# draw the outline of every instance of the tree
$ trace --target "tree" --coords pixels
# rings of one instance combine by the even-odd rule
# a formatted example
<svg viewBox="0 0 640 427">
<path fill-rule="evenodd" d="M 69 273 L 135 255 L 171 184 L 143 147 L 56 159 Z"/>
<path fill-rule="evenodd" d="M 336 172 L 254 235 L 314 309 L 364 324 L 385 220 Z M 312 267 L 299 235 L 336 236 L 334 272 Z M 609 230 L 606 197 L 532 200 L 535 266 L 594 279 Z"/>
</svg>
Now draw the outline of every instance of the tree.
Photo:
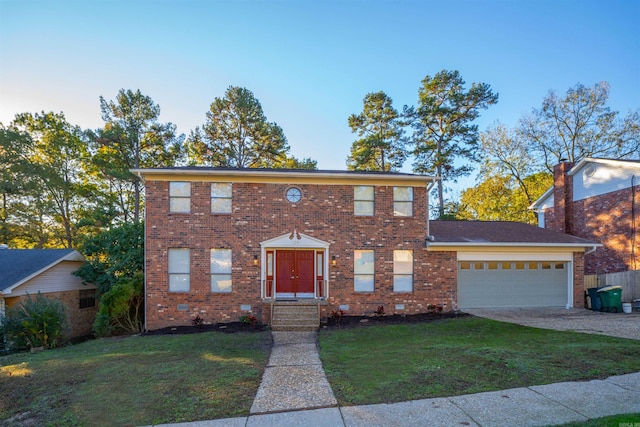
<svg viewBox="0 0 640 427">
<path fill-rule="evenodd" d="M 224 98 L 215 98 L 207 114 L 207 120 L 202 129 L 198 128 L 189 135 L 188 144 L 189 164 L 205 164 L 217 167 L 250 168 L 263 167 L 277 167 L 285 161 L 289 148 L 282 129 L 275 123 L 268 122 L 263 112 L 261 105 L 252 92 L 245 88 L 231 86 L 226 90 Z"/>
<path fill-rule="evenodd" d="M 532 204 L 531 197 L 535 201 L 547 190 L 552 183 L 553 179 L 549 173 L 541 172 L 523 178 L 520 184 L 511 176 L 501 175 L 489 176 L 475 187 L 467 189 L 462 192 L 458 209 L 456 215 L 456 219 L 465 220 L 506 221 L 515 221 L 536 224 L 536 216 L 527 208 Z"/>
<path fill-rule="evenodd" d="M 542 164 L 550 171 L 562 158 L 574 163 L 586 157 L 627 158 L 637 158 L 640 148 L 640 109 L 628 114 L 623 120 L 617 111 L 612 111 L 607 105 L 610 89 L 609 84 L 604 81 L 589 87 L 579 84 L 569 89 L 564 98 L 560 98 L 552 91 L 544 98 L 541 109 L 534 109 L 531 114 L 521 119 L 518 126 L 518 131 L 528 146 L 531 152 L 540 156 Z"/>
<path fill-rule="evenodd" d="M 480 171 L 480 177 L 487 182 L 493 176 L 510 177 L 518 186 L 526 198 L 529 207 L 540 195 L 527 184 L 532 182 L 526 178 L 543 171 L 543 167 L 540 163 L 533 160 L 528 145 L 518 132 L 511 130 L 500 124 L 495 124 L 480 135 L 481 147 L 481 152 L 484 158 Z M 549 178 L 551 174 L 543 174 Z"/>
<path fill-rule="evenodd" d="M 31 149 L 32 141 L 29 134 L 12 127 L 7 127 L 0 123 L 0 163 L 4 167 L 0 169 L 0 194 L 1 198 L 0 213 L 0 243 L 11 244 L 18 237 L 19 229 L 17 221 L 22 199 L 27 191 L 25 184 L 29 169 L 26 155 Z"/>
<path fill-rule="evenodd" d="M 455 180 L 459 177 L 469 175 L 473 168 L 467 163 L 477 161 L 478 135 L 477 125 L 471 123 L 480 116 L 480 111 L 498 102 L 498 95 L 492 92 L 489 85 L 485 83 L 473 83 L 467 91 L 464 87 L 465 83 L 458 71 L 443 70 L 432 77 L 427 75 L 422 81 L 422 86 L 419 90 L 419 104 L 417 108 L 405 107 L 405 115 L 410 117 L 414 132 L 412 138 L 414 161 L 413 170 L 418 173 L 436 174 L 440 179 L 437 185 L 440 216 L 444 214 L 443 180 Z M 454 162 L 459 159 L 468 161 L 462 164 Z"/>
<path fill-rule="evenodd" d="M 139 332 L 143 326 L 144 244 L 144 227 L 142 222 L 137 222 L 122 225 L 86 238 L 82 245 L 82 251 L 88 261 L 78 270 L 74 274 L 82 278 L 84 282 L 93 283 L 97 286 L 97 292 L 99 299 L 99 312 L 93 329 L 100 335 L 108 335 L 114 331 Z"/>
<path fill-rule="evenodd" d="M 137 176 L 130 172 L 131 169 L 154 167 L 171 167 L 182 159 L 184 135 L 176 136 L 176 126 L 171 123 L 159 123 L 160 107 L 149 97 L 138 91 L 120 89 L 115 101 L 106 101 L 101 95 L 100 102 L 102 116 L 105 126 L 91 135 L 94 145 L 94 161 L 108 182 L 112 192 L 112 201 L 117 204 L 124 222 L 140 220 L 142 184 Z"/>
<path fill-rule="evenodd" d="M 23 185 L 28 189 L 25 207 L 34 219 L 40 218 L 46 223 L 43 228 L 49 228 L 61 246 L 70 248 L 74 246 L 77 232 L 77 224 L 92 203 L 90 196 L 94 187 L 87 181 L 88 145 L 79 127 L 69 124 L 62 113 L 43 113 L 37 114 L 18 114 L 12 125 L 19 131 L 28 133 L 32 141 L 29 151 L 24 155 L 29 168 L 29 174 Z"/>
<path fill-rule="evenodd" d="M 279 168 L 286 169 L 317 170 L 317 161 L 310 158 L 304 158 L 301 160 L 293 156 L 286 158 L 283 162 L 278 165 Z"/>
<path fill-rule="evenodd" d="M 400 113 L 393 108 L 392 101 L 383 91 L 373 93 L 368 93 L 363 100 L 363 112 L 357 115 L 353 114 L 347 119 L 353 133 L 357 133 L 360 138 L 352 143 L 350 156 L 346 159 L 348 170 L 381 171 L 387 172 L 397 170 L 402 167 L 407 155 L 403 138 L 404 130 L 402 126 Z"/>
</svg>

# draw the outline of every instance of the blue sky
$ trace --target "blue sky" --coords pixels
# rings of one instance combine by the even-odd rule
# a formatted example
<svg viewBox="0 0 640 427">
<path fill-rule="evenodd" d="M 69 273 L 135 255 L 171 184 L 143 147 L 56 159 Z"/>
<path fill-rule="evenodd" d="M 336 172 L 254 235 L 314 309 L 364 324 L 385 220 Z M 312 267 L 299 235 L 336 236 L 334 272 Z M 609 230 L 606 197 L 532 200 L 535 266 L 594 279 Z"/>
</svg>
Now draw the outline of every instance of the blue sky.
<svg viewBox="0 0 640 427">
<path fill-rule="evenodd" d="M 578 82 L 589 85 L 606 79 L 611 85 L 610 107 L 625 114 L 640 107 L 640 1 L 536 0 L 369 1 L 344 0 L 304 1 L 161 1 L 60 1 L 0 0 L 0 122 L 8 124 L 18 112 L 63 111 L 70 122 L 85 128 L 101 128 L 99 95 L 112 100 L 120 89 L 139 89 L 161 106 L 160 121 L 175 123 L 182 134 L 204 123 L 209 104 L 231 85 L 248 87 L 260 101 L 268 119 L 282 126 L 294 156 L 316 158 L 320 169 L 343 169 L 354 136 L 347 125 L 348 115 L 362 111 L 362 99 L 367 92 L 384 91 L 393 99 L 397 109 L 416 103 L 421 80 L 444 69 L 459 71 L 467 83 L 486 82 L 500 95 L 498 104 L 485 111 L 477 123 L 482 131 L 496 120 L 513 127 L 519 117 L 537 107 L 550 89 L 562 94 Z M 473 177 L 462 181 L 459 186 L 473 185 Z"/>
</svg>

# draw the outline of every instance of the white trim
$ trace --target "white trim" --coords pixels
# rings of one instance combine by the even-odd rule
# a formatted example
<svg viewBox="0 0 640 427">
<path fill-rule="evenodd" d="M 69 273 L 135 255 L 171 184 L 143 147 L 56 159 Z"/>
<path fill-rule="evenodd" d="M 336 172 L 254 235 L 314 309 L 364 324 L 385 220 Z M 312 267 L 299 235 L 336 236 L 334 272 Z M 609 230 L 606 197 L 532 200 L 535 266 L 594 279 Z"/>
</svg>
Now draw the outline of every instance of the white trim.
<svg viewBox="0 0 640 427">
<path fill-rule="evenodd" d="M 582 167 L 588 163 L 602 164 L 616 168 L 623 166 L 629 168 L 636 169 L 640 169 L 640 162 L 634 161 L 630 161 L 610 159 L 583 158 L 568 171 L 567 174 L 568 176 L 572 176 L 576 174 Z"/>
<path fill-rule="evenodd" d="M 286 177 L 289 178 L 308 178 L 312 177 L 320 179 L 329 179 L 376 180 L 387 179 L 412 181 L 424 183 L 437 181 L 439 177 L 424 175 L 407 174 L 397 173 L 379 173 L 371 174 L 343 171 L 308 171 L 304 172 L 296 171 L 268 170 L 226 169 L 204 168 L 189 168 L 167 169 L 157 168 L 159 169 L 130 169 L 131 172 L 140 176 L 167 175 L 176 175 L 180 176 L 185 174 L 205 176 L 235 177 L 278 178 Z"/>
<path fill-rule="evenodd" d="M 55 266 L 61 262 L 66 261 L 78 261 L 83 262 L 87 260 L 77 251 L 73 249 L 73 251 L 59 258 L 53 262 L 37 271 L 4 289 L 2 292 L 5 296 L 11 294 L 14 289 Z"/>
<path fill-rule="evenodd" d="M 567 262 L 573 260 L 573 253 L 556 253 L 534 252 L 513 253 L 497 252 L 457 252 L 457 261 L 563 261 Z"/>
<path fill-rule="evenodd" d="M 323 295 L 324 299 L 328 298 L 329 290 L 329 247 L 331 243 L 298 232 L 294 229 L 291 233 L 287 233 L 277 237 L 260 242 L 261 251 L 260 278 L 260 291 L 262 300 L 267 298 L 264 285 L 267 277 L 266 273 L 267 251 L 274 251 L 273 265 L 274 271 L 274 283 L 275 281 L 275 274 L 276 254 L 277 250 L 293 250 L 297 249 L 320 250 L 324 252 L 323 260 L 324 268 L 323 274 L 324 280 L 327 283 L 326 290 L 327 295 Z M 275 297 L 285 298 L 294 296 L 290 295 L 281 293 L 276 293 Z M 307 298 L 306 293 L 299 293 L 296 297 L 303 298 Z M 314 274 L 314 291 L 317 292 L 317 281 Z M 314 254 L 314 272 L 317 260 Z M 314 298 L 316 294 L 312 294 L 309 298 Z"/>
<path fill-rule="evenodd" d="M 286 248 L 290 249 L 301 248 L 321 248 L 328 249 L 331 243 L 329 243 L 293 230 L 292 233 L 288 233 L 259 243 L 262 248 L 276 249 L 279 248 L 283 249 Z"/>
<path fill-rule="evenodd" d="M 507 248 L 556 248 L 573 248 L 586 250 L 587 248 L 604 246 L 602 244 L 594 243 L 586 243 L 582 244 L 576 243 L 533 243 L 511 242 L 439 242 L 430 242 L 429 247 L 437 248 L 438 247 L 467 247 L 471 248 L 488 247 L 498 248 L 502 247 Z"/>
</svg>

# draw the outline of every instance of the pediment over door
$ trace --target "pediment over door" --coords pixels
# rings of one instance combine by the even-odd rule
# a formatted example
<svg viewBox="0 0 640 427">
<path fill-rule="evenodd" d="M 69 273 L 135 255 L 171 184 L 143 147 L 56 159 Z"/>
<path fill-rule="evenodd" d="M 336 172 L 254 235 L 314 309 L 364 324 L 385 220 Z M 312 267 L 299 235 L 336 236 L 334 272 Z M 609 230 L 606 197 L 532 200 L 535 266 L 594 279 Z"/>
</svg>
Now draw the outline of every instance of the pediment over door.
<svg viewBox="0 0 640 427">
<path fill-rule="evenodd" d="M 272 247 L 277 248 L 329 248 L 330 243 L 315 238 L 302 233 L 298 233 L 296 229 L 291 232 L 262 242 L 260 244 L 262 248 Z"/>
</svg>

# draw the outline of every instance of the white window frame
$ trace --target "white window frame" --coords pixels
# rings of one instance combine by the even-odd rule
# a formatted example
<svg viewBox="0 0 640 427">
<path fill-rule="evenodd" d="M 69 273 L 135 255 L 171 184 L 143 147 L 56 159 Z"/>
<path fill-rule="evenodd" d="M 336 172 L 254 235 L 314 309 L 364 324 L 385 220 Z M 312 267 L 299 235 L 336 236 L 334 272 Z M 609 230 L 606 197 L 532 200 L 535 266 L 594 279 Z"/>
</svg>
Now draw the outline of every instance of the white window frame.
<svg viewBox="0 0 640 427">
<path fill-rule="evenodd" d="M 375 291 L 375 255 L 374 250 L 354 250 L 354 292 L 370 293 Z"/>
<path fill-rule="evenodd" d="M 232 250 L 223 248 L 212 248 L 210 251 L 210 288 L 212 293 L 232 293 Z M 222 258 L 217 256 L 222 254 Z M 223 284 L 226 286 L 221 286 Z"/>
<path fill-rule="evenodd" d="M 413 191 L 413 187 L 393 187 L 394 212 L 394 216 L 405 217 L 413 217 L 413 202 L 414 198 Z M 406 197 L 402 194 L 401 190 L 407 190 L 407 195 Z"/>
<path fill-rule="evenodd" d="M 414 267 L 413 250 L 394 250 L 393 262 L 394 274 L 394 292 L 401 293 L 413 292 L 414 286 L 413 287 L 414 277 Z M 407 257 L 405 255 L 409 255 L 410 260 L 399 259 Z"/>
<path fill-rule="evenodd" d="M 169 211 L 172 213 L 191 213 L 191 182 L 179 181 L 171 181 L 169 184 Z M 187 189 L 186 194 L 182 194 L 180 186 L 183 186 Z M 186 206 L 182 205 L 186 202 Z"/>
<path fill-rule="evenodd" d="M 186 248 L 170 248 L 168 251 L 168 282 L 169 292 L 190 292 L 190 249 Z M 184 262 L 185 253 L 186 255 L 186 263 Z M 183 259 L 178 259 L 178 257 L 182 257 Z"/>
<path fill-rule="evenodd" d="M 374 216 L 375 196 L 375 186 L 354 186 L 354 216 Z M 370 192 L 372 194 L 361 194 L 364 192 L 368 193 Z"/>
<path fill-rule="evenodd" d="M 232 183 L 228 182 L 217 182 L 215 183 L 211 183 L 210 191 L 211 203 L 211 214 L 232 214 L 232 196 L 233 194 Z M 223 202 L 224 201 L 226 202 L 221 204 L 221 209 L 217 209 L 217 201 Z M 214 189 L 223 190 L 217 193 Z M 228 190 L 228 194 L 223 194 L 227 192 L 224 190 Z"/>
</svg>

